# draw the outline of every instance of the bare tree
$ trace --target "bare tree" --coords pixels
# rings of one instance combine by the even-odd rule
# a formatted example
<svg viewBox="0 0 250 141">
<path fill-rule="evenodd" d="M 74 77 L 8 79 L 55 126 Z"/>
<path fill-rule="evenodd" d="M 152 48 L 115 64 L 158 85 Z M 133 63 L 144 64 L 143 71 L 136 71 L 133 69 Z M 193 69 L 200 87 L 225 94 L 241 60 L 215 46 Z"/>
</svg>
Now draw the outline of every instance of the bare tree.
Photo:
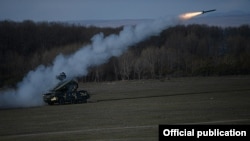
<svg viewBox="0 0 250 141">
<path fill-rule="evenodd" d="M 134 56 L 132 52 L 133 51 L 128 51 L 122 55 L 119 59 L 118 62 L 119 60 L 119 69 L 121 77 L 123 80 L 128 79 L 129 81 L 131 73 L 132 72 L 135 61 L 134 60 Z"/>
<path fill-rule="evenodd" d="M 150 47 L 142 51 L 142 55 L 141 56 L 144 61 L 145 66 L 145 70 L 149 72 L 151 76 L 151 78 L 155 78 L 155 73 L 157 58 L 158 57 L 156 51 L 156 49 L 154 49 L 158 47 Z"/>
<path fill-rule="evenodd" d="M 135 61 L 134 65 L 133 69 L 134 67 L 134 72 L 137 76 L 139 80 L 141 79 L 143 74 L 143 70 L 145 69 L 145 65 L 144 61 L 142 57 L 138 57 Z"/>
</svg>

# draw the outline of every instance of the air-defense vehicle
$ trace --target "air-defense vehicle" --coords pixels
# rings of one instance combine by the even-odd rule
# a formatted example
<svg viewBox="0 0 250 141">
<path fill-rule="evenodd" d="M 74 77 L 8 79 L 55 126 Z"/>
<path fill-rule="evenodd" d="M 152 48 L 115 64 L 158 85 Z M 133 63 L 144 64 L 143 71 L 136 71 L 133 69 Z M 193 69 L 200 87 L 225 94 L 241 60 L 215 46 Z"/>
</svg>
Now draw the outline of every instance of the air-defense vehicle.
<svg viewBox="0 0 250 141">
<path fill-rule="evenodd" d="M 77 90 L 78 86 L 78 84 L 77 80 L 73 79 L 69 80 L 61 80 L 61 82 L 55 87 L 47 93 L 44 94 L 43 97 L 44 102 L 50 104 L 48 105 L 58 104 L 62 104 L 71 103 L 69 104 L 78 103 L 86 103 L 87 101 L 90 97 L 87 91 L 85 90 Z"/>
</svg>

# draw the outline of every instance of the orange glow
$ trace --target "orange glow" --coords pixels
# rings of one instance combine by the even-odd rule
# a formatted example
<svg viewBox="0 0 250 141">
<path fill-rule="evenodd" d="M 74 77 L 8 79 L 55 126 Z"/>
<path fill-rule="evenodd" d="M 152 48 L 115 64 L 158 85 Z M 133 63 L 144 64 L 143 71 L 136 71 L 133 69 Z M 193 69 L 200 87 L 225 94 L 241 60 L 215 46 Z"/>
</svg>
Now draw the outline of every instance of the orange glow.
<svg viewBox="0 0 250 141">
<path fill-rule="evenodd" d="M 203 13 L 201 12 L 192 12 L 188 13 L 185 13 L 180 15 L 179 18 L 182 20 L 188 20 L 192 18 L 201 14 Z"/>
</svg>

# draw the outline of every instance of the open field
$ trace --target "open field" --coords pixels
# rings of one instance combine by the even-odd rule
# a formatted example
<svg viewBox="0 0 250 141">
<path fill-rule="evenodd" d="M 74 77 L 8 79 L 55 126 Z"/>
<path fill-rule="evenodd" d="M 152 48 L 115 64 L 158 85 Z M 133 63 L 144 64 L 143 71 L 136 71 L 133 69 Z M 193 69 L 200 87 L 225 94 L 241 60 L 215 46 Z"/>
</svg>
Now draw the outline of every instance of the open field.
<svg viewBox="0 0 250 141">
<path fill-rule="evenodd" d="M 19 140 L 24 141 L 34 140 L 38 141 L 61 140 L 59 141 L 68 140 L 72 141 L 77 140 L 96 140 L 100 141 L 109 140 L 128 141 L 126 140 L 145 141 L 149 141 L 158 140 L 158 124 L 250 124 L 250 76 L 230 76 L 226 77 L 202 77 L 180 78 L 172 78 L 164 81 L 156 80 L 125 81 L 97 83 L 90 83 L 80 84 L 80 88 L 88 90 L 92 96 L 88 103 L 84 104 L 62 105 L 46 106 L 18 109 L 4 109 L 0 110 L 0 140 L 9 141 Z"/>
</svg>

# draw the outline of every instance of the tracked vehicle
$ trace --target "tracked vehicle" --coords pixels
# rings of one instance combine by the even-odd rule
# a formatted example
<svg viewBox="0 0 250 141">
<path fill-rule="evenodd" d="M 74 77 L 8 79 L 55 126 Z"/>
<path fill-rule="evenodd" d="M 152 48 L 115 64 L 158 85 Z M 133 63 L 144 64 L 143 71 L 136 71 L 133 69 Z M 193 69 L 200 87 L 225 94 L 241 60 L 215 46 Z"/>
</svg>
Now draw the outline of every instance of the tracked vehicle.
<svg viewBox="0 0 250 141">
<path fill-rule="evenodd" d="M 50 105 L 56 104 L 60 104 L 62 105 L 67 103 L 71 104 L 76 103 L 86 103 L 87 101 L 90 97 L 87 91 L 85 90 L 77 90 L 78 86 L 78 82 L 74 79 L 68 80 L 64 80 L 66 77 L 63 76 L 63 79 L 59 79 L 57 76 L 57 78 L 62 81 L 55 87 L 47 93 L 43 94 L 43 98 L 44 102 L 49 104 Z"/>
</svg>

